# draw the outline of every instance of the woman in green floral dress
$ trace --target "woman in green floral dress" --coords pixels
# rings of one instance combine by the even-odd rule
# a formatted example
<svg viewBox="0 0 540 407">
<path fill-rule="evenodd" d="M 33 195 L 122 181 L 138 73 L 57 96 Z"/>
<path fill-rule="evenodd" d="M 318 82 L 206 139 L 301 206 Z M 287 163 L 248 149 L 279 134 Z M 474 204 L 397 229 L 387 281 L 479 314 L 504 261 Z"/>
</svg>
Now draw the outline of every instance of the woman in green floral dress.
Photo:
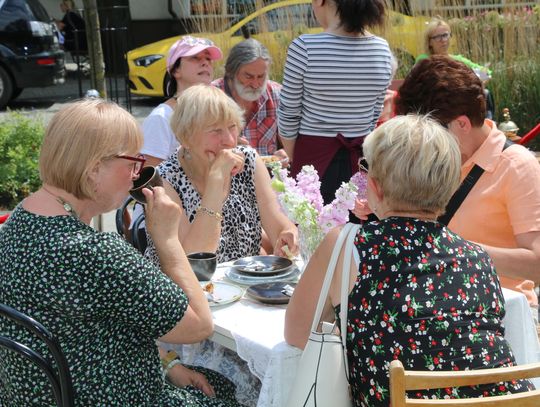
<svg viewBox="0 0 540 407">
<path fill-rule="evenodd" d="M 142 135 L 135 118 L 115 104 L 100 100 L 85 100 L 68 105 L 54 116 L 47 129 L 40 155 L 40 170 L 43 186 L 18 206 L 0 232 L 0 301 L 38 320 L 57 337 L 70 367 L 77 406 L 237 406 L 232 383 L 215 372 L 206 371 L 202 374 L 176 363 L 168 363 L 169 381 L 165 380 L 156 343 L 158 339 L 171 343 L 193 343 L 207 338 L 213 330 L 212 318 L 205 295 L 191 269 L 177 236 L 181 209 L 167 197 L 162 188 L 144 191 L 148 202 L 146 210 L 147 227 L 156 245 L 162 267 L 160 271 L 115 233 L 100 233 L 89 226 L 92 218 L 120 206 L 144 162 L 144 158 L 137 154 L 142 144 Z M 34 406 L 53 405 L 52 392 L 45 377 L 38 369 L 9 352 L 0 352 L 0 406 Z M 43 346 L 34 339 L 2 318 L 0 332 L 32 344 L 35 349 Z"/>
</svg>

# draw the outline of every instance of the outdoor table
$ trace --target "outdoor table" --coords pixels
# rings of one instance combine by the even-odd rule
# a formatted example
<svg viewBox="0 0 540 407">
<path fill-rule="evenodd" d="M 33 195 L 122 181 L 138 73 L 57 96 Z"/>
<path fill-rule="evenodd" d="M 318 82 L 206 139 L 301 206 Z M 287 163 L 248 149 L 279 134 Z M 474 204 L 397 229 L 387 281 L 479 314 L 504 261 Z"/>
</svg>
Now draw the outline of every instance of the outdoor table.
<svg viewBox="0 0 540 407">
<path fill-rule="evenodd" d="M 247 364 L 252 373 L 261 380 L 262 386 L 256 407 L 282 407 L 285 403 L 293 381 L 302 351 L 286 344 L 284 338 L 284 321 L 286 305 L 266 305 L 251 299 L 245 294 L 241 300 L 230 304 L 212 308 L 214 324 L 214 333 L 211 340 L 236 352 Z M 506 315 L 503 321 L 506 328 L 505 336 L 513 351 L 518 365 L 540 361 L 540 346 L 535 325 L 526 299 L 523 294 L 502 288 L 506 304 Z M 213 281 L 224 280 L 225 267 L 221 266 L 217 268 Z M 187 362 L 197 364 L 196 360 Z"/>
</svg>

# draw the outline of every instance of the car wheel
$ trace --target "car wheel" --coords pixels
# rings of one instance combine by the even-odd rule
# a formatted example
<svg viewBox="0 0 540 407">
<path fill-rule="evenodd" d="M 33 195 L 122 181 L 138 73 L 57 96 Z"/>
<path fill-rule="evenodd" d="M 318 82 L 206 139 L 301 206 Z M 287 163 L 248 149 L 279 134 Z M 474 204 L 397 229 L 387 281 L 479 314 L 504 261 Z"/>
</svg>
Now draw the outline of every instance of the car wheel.
<svg viewBox="0 0 540 407">
<path fill-rule="evenodd" d="M 0 66 L 0 109 L 3 109 L 11 99 L 13 92 L 14 86 L 10 75 L 6 72 L 4 68 Z"/>
</svg>

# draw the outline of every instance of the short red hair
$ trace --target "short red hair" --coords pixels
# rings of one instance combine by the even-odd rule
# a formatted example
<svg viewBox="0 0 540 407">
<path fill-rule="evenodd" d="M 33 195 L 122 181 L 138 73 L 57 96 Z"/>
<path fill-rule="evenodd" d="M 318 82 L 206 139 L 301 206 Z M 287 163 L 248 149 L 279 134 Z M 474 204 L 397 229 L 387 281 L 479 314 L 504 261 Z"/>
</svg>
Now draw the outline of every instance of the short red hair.
<svg viewBox="0 0 540 407">
<path fill-rule="evenodd" d="M 459 116 L 464 115 L 468 117 L 474 127 L 479 127 L 483 125 L 486 114 L 486 101 L 482 82 L 474 72 L 464 64 L 448 56 L 434 55 L 417 63 L 407 76 L 399 89 L 399 95 L 395 101 L 395 108 L 398 115 L 412 113 L 429 114 L 444 126 Z"/>
</svg>

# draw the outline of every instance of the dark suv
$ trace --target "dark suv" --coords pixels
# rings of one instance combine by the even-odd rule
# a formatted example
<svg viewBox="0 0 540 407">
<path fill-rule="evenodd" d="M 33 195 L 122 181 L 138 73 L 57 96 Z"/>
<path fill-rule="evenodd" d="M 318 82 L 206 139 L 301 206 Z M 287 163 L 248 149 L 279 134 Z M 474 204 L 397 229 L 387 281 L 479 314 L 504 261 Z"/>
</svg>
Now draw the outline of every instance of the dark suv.
<svg viewBox="0 0 540 407">
<path fill-rule="evenodd" d="M 65 78 L 64 53 L 60 48 L 56 34 L 56 29 L 47 12 L 38 0 L 0 0 L 0 109 L 4 108 L 9 101 L 15 98 L 27 87 L 41 87 L 64 83 Z"/>
</svg>

